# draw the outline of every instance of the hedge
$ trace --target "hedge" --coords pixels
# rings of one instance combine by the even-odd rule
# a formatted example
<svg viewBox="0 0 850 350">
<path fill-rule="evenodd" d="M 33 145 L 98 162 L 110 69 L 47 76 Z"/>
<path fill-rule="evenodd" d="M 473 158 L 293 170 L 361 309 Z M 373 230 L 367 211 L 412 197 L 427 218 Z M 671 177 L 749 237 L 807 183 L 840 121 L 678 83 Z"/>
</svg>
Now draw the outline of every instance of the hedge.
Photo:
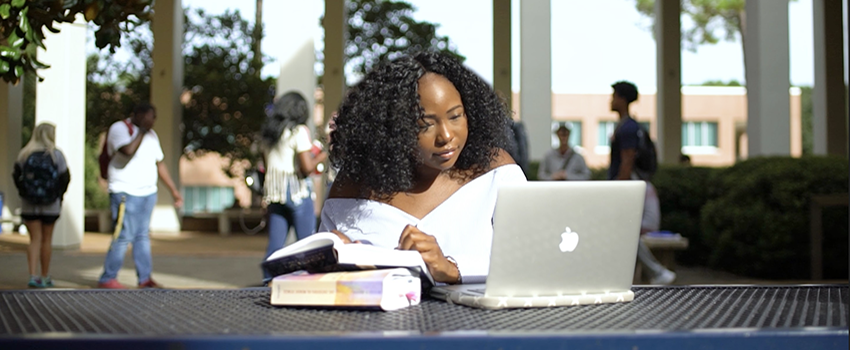
<svg viewBox="0 0 850 350">
<path fill-rule="evenodd" d="M 812 195 L 848 193 L 848 159 L 838 157 L 808 157 L 800 158 L 776 157 L 763 157 L 748 160 L 717 172 L 707 182 L 709 199 L 704 205 L 701 215 L 702 239 L 709 248 L 707 266 L 753 277 L 777 279 L 808 279 L 810 270 L 809 217 L 809 207 Z M 827 209 L 823 220 L 824 226 L 825 278 L 837 278 L 846 279 L 848 275 L 848 214 L 847 207 Z"/>
<path fill-rule="evenodd" d="M 679 233 L 689 239 L 689 250 L 677 254 L 677 261 L 683 265 L 702 266 L 755 278 L 776 279 L 806 279 L 810 277 L 809 206 L 813 195 L 848 193 L 848 171 L 850 164 L 847 158 L 813 156 L 800 158 L 780 157 L 759 157 L 739 162 L 730 167 L 715 168 L 662 165 L 652 180 L 658 192 L 662 215 L 661 228 Z M 848 207 L 840 206 L 823 209 L 824 238 L 823 257 L 824 277 L 828 279 L 848 279 Z M 594 180 L 605 179 L 606 169 L 592 169 Z"/>
</svg>

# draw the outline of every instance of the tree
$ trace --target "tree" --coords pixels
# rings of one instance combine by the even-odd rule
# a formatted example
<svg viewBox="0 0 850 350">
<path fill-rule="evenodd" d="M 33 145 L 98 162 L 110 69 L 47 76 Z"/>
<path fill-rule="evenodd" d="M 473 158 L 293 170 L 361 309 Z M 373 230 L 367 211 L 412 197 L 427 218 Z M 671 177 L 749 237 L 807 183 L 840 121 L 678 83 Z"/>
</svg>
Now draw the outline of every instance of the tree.
<svg viewBox="0 0 850 350">
<path fill-rule="evenodd" d="M 38 69 L 49 68 L 36 59 L 37 47 L 45 48 L 43 42 L 45 29 L 57 34 L 60 30 L 53 26 L 57 23 L 73 23 L 78 14 L 82 14 L 86 21 L 95 23 L 98 27 L 95 35 L 97 48 L 104 48 L 108 46 L 113 53 L 120 44 L 122 32 L 128 31 L 128 25 L 149 20 L 152 10 L 153 0 L 133 0 L 111 1 L 88 0 L 0 0 L 0 74 L 6 82 L 16 83 L 23 77 L 25 72 L 34 72 Z M 121 28 L 122 23 L 125 27 Z"/>
<path fill-rule="evenodd" d="M 181 99 L 184 109 L 181 129 L 184 151 L 190 157 L 207 152 L 215 152 L 228 157 L 234 162 L 244 158 L 253 161 L 259 156 L 252 148 L 255 137 L 265 116 L 265 107 L 274 97 L 274 78 L 261 79 L 257 73 L 262 67 L 263 58 L 255 61 L 253 55 L 253 26 L 241 17 L 238 11 L 216 16 L 207 15 L 203 10 L 187 10 L 184 24 L 184 92 Z M 100 138 L 110 124 L 129 115 L 135 104 L 150 99 L 150 86 L 152 37 L 147 24 L 139 24 L 121 40 L 133 51 L 129 62 L 117 62 L 112 55 L 96 54 L 88 57 L 87 88 L 87 158 L 96 159 Z M 86 198 L 93 202 L 85 204 L 90 207 L 100 203 L 96 185 L 99 174 L 95 172 L 86 172 Z M 229 174 L 230 166 L 223 170 Z M 88 148 L 98 148 L 91 153 Z"/>
<path fill-rule="evenodd" d="M 348 0 L 346 4 L 348 13 L 347 32 L 344 51 L 346 62 L 346 71 L 354 74 L 355 78 L 363 75 L 380 62 L 397 58 L 407 53 L 428 50 L 439 51 L 453 56 L 462 61 L 466 58 L 459 54 L 456 48 L 446 36 L 437 36 L 436 31 L 438 25 L 428 22 L 420 22 L 415 20 L 411 16 L 415 9 L 411 4 L 403 1 L 375 0 Z M 318 53 L 317 61 L 323 61 L 322 53 Z"/>
<path fill-rule="evenodd" d="M 741 48 L 744 55 L 744 72 L 746 72 L 746 53 L 744 49 L 746 28 L 745 13 L 745 0 L 682 0 L 682 12 L 693 22 L 693 26 L 687 29 L 683 28 L 682 37 L 686 49 L 694 52 L 699 45 L 708 44 L 717 44 L 721 38 L 717 32 L 723 33 L 723 38 L 728 41 L 735 41 L 737 37 L 740 37 Z M 637 10 L 643 15 L 651 19 L 654 24 L 655 12 L 655 0 L 635 0 Z"/>
<path fill-rule="evenodd" d="M 259 155 L 252 149 L 253 141 L 266 115 L 266 105 L 273 101 L 275 84 L 272 78 L 262 79 L 258 73 L 262 68 L 263 58 L 255 60 L 253 50 L 253 26 L 236 11 L 217 16 L 207 16 L 203 10 L 196 10 L 196 16 L 188 16 L 185 23 L 186 37 L 184 49 L 185 69 L 184 83 L 186 90 L 184 94 L 183 135 L 183 144 L 188 155 L 210 151 L 216 152 L 233 160 L 244 159 L 254 160 Z"/>
</svg>

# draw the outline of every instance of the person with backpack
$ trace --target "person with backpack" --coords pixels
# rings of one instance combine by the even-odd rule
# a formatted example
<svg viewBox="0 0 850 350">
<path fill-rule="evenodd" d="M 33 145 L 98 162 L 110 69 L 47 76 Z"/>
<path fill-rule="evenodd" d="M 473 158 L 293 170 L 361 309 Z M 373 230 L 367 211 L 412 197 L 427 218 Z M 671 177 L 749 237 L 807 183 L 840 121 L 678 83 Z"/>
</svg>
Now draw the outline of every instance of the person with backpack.
<svg viewBox="0 0 850 350">
<path fill-rule="evenodd" d="M 30 278 L 27 286 L 34 288 L 49 288 L 54 286 L 49 270 L 52 251 L 52 237 L 55 224 L 60 215 L 63 196 L 67 189 L 71 178 L 64 155 L 55 145 L 55 125 L 48 123 L 40 123 L 35 129 L 29 141 L 20 152 L 14 165 L 13 178 L 22 200 L 21 217 L 29 232 L 30 242 L 27 251 L 27 259 Z M 41 266 L 39 276 L 38 272 L 39 261 Z"/>
<path fill-rule="evenodd" d="M 265 258 L 284 246 L 290 227 L 294 229 L 296 235 L 299 240 L 307 237 L 316 232 L 316 218 L 313 199 L 313 188 L 312 181 L 309 177 L 328 156 L 327 152 L 314 147 L 310 128 L 306 125 L 311 109 L 310 105 L 301 93 L 291 90 L 276 99 L 272 110 L 267 116 L 261 128 L 263 151 L 263 159 L 266 166 L 266 173 L 263 185 L 263 201 L 267 205 L 269 238 Z M 264 280 L 273 277 L 263 269 Z"/>
<path fill-rule="evenodd" d="M 123 263 L 127 246 L 132 243 L 133 256 L 138 279 L 138 288 L 157 288 L 161 286 L 151 279 L 152 263 L 149 234 L 150 219 L 157 200 L 157 188 L 158 180 L 162 180 L 168 187 L 174 200 L 174 207 L 180 207 L 183 201 L 180 193 L 170 176 L 164 160 L 164 156 L 159 139 L 153 128 L 156 117 L 156 110 L 151 104 L 141 103 L 135 107 L 131 117 L 114 123 L 109 128 L 105 142 L 108 162 L 107 177 L 110 206 L 114 230 L 112 242 L 105 258 L 104 269 L 98 283 L 98 288 L 113 289 L 126 288 L 115 279 Z"/>
<path fill-rule="evenodd" d="M 638 91 L 636 86 L 630 82 L 620 81 L 612 85 L 613 91 L 610 107 L 612 111 L 617 112 L 620 118 L 612 137 L 610 151 L 610 164 L 608 172 L 608 180 L 642 180 L 648 183 L 640 235 L 651 230 L 658 230 L 660 223 L 660 211 L 656 192 L 650 181 L 657 167 L 657 158 L 654 146 L 647 130 L 642 127 L 630 115 L 629 110 L 630 104 L 638 99 Z M 638 258 L 643 264 L 652 284 L 670 284 L 675 280 L 676 274 L 660 264 L 643 242 L 639 240 Z"/>
<path fill-rule="evenodd" d="M 577 153 L 569 144 L 570 130 L 567 125 L 563 124 L 556 131 L 559 141 L 559 147 L 550 150 L 545 156 L 538 169 L 538 180 L 556 181 L 563 180 L 586 180 L 590 179 L 591 173 L 582 155 Z"/>
</svg>

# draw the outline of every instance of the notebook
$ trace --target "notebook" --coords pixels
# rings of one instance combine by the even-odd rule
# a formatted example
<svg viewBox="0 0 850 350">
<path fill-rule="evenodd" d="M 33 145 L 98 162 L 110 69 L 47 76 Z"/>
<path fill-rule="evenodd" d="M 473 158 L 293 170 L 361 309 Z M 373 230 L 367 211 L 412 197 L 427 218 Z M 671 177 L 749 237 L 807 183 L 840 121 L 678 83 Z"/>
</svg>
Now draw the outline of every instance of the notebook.
<svg viewBox="0 0 850 350">
<path fill-rule="evenodd" d="M 642 181 L 537 181 L 504 185 L 499 188 L 494 217 L 494 229 L 489 272 L 485 284 L 469 284 L 433 287 L 429 295 L 454 303 L 489 309 L 565 306 L 633 301 L 634 293 L 630 290 L 634 274 L 646 184 Z"/>
</svg>

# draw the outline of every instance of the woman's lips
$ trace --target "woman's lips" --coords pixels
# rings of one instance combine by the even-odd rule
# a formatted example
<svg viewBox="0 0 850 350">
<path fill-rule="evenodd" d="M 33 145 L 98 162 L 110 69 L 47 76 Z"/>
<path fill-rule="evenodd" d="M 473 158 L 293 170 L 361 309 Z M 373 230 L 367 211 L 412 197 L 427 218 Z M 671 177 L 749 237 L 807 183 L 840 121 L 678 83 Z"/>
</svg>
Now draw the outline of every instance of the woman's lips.
<svg viewBox="0 0 850 350">
<path fill-rule="evenodd" d="M 454 148 L 441 152 L 435 154 L 437 157 L 445 159 L 449 159 L 452 157 L 453 157 L 457 150 Z"/>
</svg>

